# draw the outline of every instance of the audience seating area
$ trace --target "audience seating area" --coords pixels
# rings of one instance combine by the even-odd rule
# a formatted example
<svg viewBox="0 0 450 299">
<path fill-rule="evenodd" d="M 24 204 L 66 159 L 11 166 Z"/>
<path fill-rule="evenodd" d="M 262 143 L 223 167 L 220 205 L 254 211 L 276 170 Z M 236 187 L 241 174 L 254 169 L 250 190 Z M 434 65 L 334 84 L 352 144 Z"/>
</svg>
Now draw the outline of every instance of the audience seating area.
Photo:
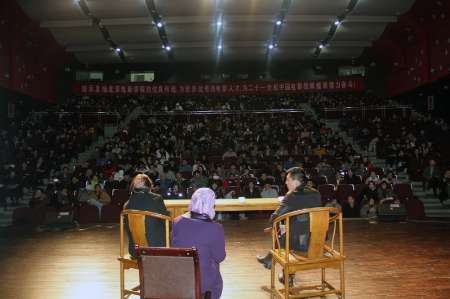
<svg viewBox="0 0 450 299">
<path fill-rule="evenodd" d="M 121 208 L 128 198 L 127 186 L 135 172 L 145 172 L 154 180 L 156 192 L 168 199 L 188 198 L 195 188 L 209 185 L 216 193 L 218 198 L 283 196 L 286 191 L 284 183 L 286 169 L 296 165 L 304 168 L 305 182 L 320 190 L 324 204 L 343 207 L 351 196 L 360 210 L 371 201 L 367 191 L 371 180 L 376 184 L 372 194 L 380 192 L 381 182 L 386 181 L 390 197 L 407 206 L 423 207 L 414 196 L 410 184 L 396 182 L 396 173 L 407 171 L 412 179 L 423 180 L 422 173 L 429 159 L 436 159 L 442 171 L 450 165 L 445 153 L 449 141 L 442 137 L 447 133 L 447 125 L 443 120 L 417 116 L 407 107 L 397 107 L 391 100 L 381 101 L 377 97 L 361 94 L 281 94 L 276 102 L 273 97 L 244 96 L 213 99 L 205 97 L 195 98 L 95 97 L 71 98 L 65 104 L 27 115 L 12 122 L 0 135 L 3 168 L 0 180 L 4 209 L 11 208 L 28 193 L 41 190 L 43 194 L 31 206 L 14 209 L 14 224 L 42 224 L 46 217 L 42 207 L 61 211 L 71 209 L 74 219 L 81 224 L 99 222 L 118 222 Z M 120 116 L 119 121 L 129 114 L 131 107 L 143 106 L 142 114 L 97 148 L 95 159 L 82 163 L 77 162 L 77 155 L 100 136 L 105 119 L 100 116 L 99 111 Z M 329 109 L 344 109 L 342 113 L 332 117 L 342 117 L 339 128 L 355 139 L 363 150 L 357 152 L 352 144 L 344 140 L 339 132 L 328 128 L 322 121 L 304 112 L 303 105 L 311 105 L 319 112 Z M 385 169 L 374 167 L 367 158 L 367 151 L 387 160 Z M 96 185 L 110 197 L 109 203 L 99 203 L 99 194 L 94 191 Z M 83 123 L 82 113 L 97 115 L 86 127 Z M 348 105 L 359 105 L 361 109 L 345 110 Z M 382 198 L 378 196 L 375 200 L 376 206 Z M 355 174 L 349 177 L 349 169 Z"/>
</svg>

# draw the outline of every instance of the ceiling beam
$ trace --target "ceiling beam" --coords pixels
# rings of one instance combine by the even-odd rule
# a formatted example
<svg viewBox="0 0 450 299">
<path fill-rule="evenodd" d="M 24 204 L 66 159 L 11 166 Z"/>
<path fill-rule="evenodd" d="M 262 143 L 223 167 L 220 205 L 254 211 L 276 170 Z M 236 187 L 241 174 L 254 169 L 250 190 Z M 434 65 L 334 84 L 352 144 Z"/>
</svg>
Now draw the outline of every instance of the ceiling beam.
<svg viewBox="0 0 450 299">
<path fill-rule="evenodd" d="M 120 58 L 122 62 L 126 62 L 126 58 L 124 53 L 122 49 L 113 41 L 109 32 L 104 25 L 101 24 L 101 19 L 92 14 L 85 0 L 77 0 L 78 5 L 83 13 L 84 13 L 86 17 L 90 19 L 93 25 L 97 27 L 106 42 L 110 46 L 111 50 L 115 51 Z"/>
<path fill-rule="evenodd" d="M 286 23 L 329 23 L 335 20 L 337 16 L 325 15 L 291 15 L 287 14 L 285 18 Z M 110 18 L 108 19 L 101 19 L 100 23 L 105 26 L 141 25 L 147 26 L 154 26 L 153 22 L 148 18 Z M 164 24 L 214 24 L 216 20 L 211 16 L 187 16 L 185 17 L 168 17 L 164 19 Z M 41 21 L 40 26 L 43 28 L 59 28 L 82 27 L 92 27 L 92 20 L 80 19 L 81 20 L 57 21 Z M 398 21 L 396 16 L 357 16 L 351 15 L 346 17 L 344 22 L 361 23 L 390 23 Z M 273 23 L 273 15 L 263 15 L 241 16 L 226 16 L 226 23 L 251 23 L 255 22 L 268 23 Z"/>
<path fill-rule="evenodd" d="M 107 45 L 75 45 L 65 48 L 69 52 L 101 52 L 110 50 Z M 161 50 L 161 43 L 131 43 L 129 44 L 121 44 L 121 46 L 125 51 L 130 50 Z M 226 44 L 226 48 L 264 48 L 266 41 L 231 41 Z M 282 41 L 278 43 L 280 48 L 309 48 L 316 45 L 317 41 Z M 370 46 L 373 44 L 369 41 L 333 41 L 333 47 L 356 48 L 362 48 Z M 209 42 L 181 42 L 173 44 L 177 49 L 208 48 L 214 48 L 214 45 Z"/>
</svg>

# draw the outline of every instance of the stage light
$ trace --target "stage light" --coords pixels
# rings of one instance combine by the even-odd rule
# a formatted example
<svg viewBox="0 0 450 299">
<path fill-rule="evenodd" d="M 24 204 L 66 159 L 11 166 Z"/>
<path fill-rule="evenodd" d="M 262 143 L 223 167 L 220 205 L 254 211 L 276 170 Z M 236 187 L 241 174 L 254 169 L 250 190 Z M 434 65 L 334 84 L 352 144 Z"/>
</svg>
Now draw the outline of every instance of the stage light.
<svg viewBox="0 0 450 299">
<path fill-rule="evenodd" d="M 220 44 L 217 46 L 218 50 L 221 50 L 222 49 L 222 45 Z"/>
<path fill-rule="evenodd" d="M 162 28 L 163 27 L 163 23 L 160 21 L 159 20 L 156 24 L 156 25 L 158 28 Z"/>
<path fill-rule="evenodd" d="M 335 26 L 339 26 L 341 23 L 342 22 L 338 19 L 336 19 L 334 23 Z"/>
<path fill-rule="evenodd" d="M 168 52 L 169 50 L 170 52 L 171 48 L 170 46 L 166 46 L 165 48 Z"/>
<path fill-rule="evenodd" d="M 219 27 L 222 26 L 223 22 L 222 24 L 222 21 L 218 20 L 220 21 L 217 21 L 216 25 Z"/>
<path fill-rule="evenodd" d="M 282 22 L 281 20 L 277 20 L 276 23 L 277 26 L 279 26 L 283 23 Z"/>
<path fill-rule="evenodd" d="M 119 48 L 115 48 L 115 50 L 117 53 L 121 52 L 121 49 Z"/>
<path fill-rule="evenodd" d="M 324 45 L 323 44 L 319 44 L 319 49 L 323 49 L 324 47 Z"/>
<path fill-rule="evenodd" d="M 269 44 L 268 47 L 269 49 L 273 49 L 274 47 L 274 45 L 273 44 Z"/>
</svg>

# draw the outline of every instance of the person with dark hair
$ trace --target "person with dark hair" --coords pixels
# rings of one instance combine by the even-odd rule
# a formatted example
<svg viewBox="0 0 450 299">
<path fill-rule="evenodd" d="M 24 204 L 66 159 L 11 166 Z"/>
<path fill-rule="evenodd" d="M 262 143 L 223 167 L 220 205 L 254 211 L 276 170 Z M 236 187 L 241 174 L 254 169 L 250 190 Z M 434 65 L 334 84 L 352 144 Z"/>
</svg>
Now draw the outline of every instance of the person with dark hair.
<svg viewBox="0 0 450 299">
<path fill-rule="evenodd" d="M 354 174 L 352 170 L 353 169 L 348 169 L 348 170 L 344 176 L 343 184 L 352 184 L 356 185 L 358 184 L 362 184 L 362 182 L 361 177 Z"/>
<path fill-rule="evenodd" d="M 101 185 L 97 183 L 96 185 L 95 183 L 94 189 L 89 195 L 90 197 L 88 203 L 98 208 L 99 212 L 99 216 L 101 219 L 101 212 L 103 205 L 107 205 L 111 202 L 111 198 L 107 192 L 103 189 Z"/>
<path fill-rule="evenodd" d="M 423 187 L 424 191 L 427 191 L 430 187 L 431 189 L 432 187 L 434 196 L 436 197 L 438 196 L 437 191 L 441 177 L 441 173 L 439 168 L 436 165 L 436 161 L 432 159 L 430 160 L 429 161 L 429 166 L 424 169 L 423 174 Z"/>
<path fill-rule="evenodd" d="M 287 170 L 286 185 L 288 189 L 288 192 L 278 208 L 271 216 L 269 221 L 271 225 L 276 218 L 290 212 L 296 211 L 309 208 L 319 207 L 322 205 L 320 193 L 315 189 L 306 186 L 304 180 L 304 175 L 303 170 L 299 167 L 294 167 Z M 304 252 L 308 250 L 309 242 L 309 219 L 308 215 L 302 215 L 293 220 L 292 219 L 290 234 L 290 249 Z M 270 269 L 272 265 L 272 257 L 270 252 L 265 256 L 258 256 L 257 258 L 258 262 L 263 263 L 265 267 Z M 280 236 L 281 243 L 284 243 L 285 236 Z M 289 283 L 293 284 L 293 276 L 289 278 Z M 283 276 L 278 278 L 282 280 Z"/>
<path fill-rule="evenodd" d="M 439 185 L 439 191 L 440 189 L 439 195 L 439 199 L 442 205 L 443 203 L 444 205 L 444 201 L 448 200 L 450 196 L 450 169 L 447 169 Z"/>
<path fill-rule="evenodd" d="M 260 198 L 261 196 L 260 191 L 256 187 L 253 181 L 249 181 L 245 189 L 244 190 L 243 195 L 247 198 Z"/>
<path fill-rule="evenodd" d="M 165 215 L 169 215 L 163 200 L 161 196 L 152 192 L 153 184 L 150 178 L 144 174 L 138 174 L 132 179 L 130 186 L 131 195 L 129 200 L 124 204 L 124 209 L 147 211 Z M 145 223 L 146 225 L 146 236 L 149 244 L 153 247 L 165 247 L 165 227 L 163 221 L 146 217 Z M 128 223 L 126 219 L 128 239 L 129 239 L 129 254 L 134 257 L 136 256 L 135 245 L 128 227 Z"/>
<path fill-rule="evenodd" d="M 360 210 L 358 205 L 355 200 L 355 198 L 351 195 L 350 194 L 347 198 L 347 201 L 343 204 L 342 209 L 344 219 L 345 218 L 359 218 L 360 216 Z"/>
</svg>

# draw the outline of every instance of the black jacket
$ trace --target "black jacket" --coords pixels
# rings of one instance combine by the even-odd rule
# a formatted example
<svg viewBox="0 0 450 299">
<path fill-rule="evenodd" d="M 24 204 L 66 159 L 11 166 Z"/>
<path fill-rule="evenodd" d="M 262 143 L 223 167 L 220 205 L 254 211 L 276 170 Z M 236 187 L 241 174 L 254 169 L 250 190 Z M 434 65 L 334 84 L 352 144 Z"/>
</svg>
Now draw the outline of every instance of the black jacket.
<svg viewBox="0 0 450 299">
<path fill-rule="evenodd" d="M 270 219 L 271 224 L 277 217 L 290 212 L 310 208 L 320 207 L 322 206 L 320 193 L 316 190 L 311 188 L 301 186 L 295 191 L 287 194 L 277 210 L 272 215 Z M 304 251 L 306 251 L 308 246 L 308 238 L 304 239 L 306 235 L 309 236 L 309 215 L 303 215 L 291 220 L 290 227 L 290 249 Z"/>
<path fill-rule="evenodd" d="M 132 193 L 128 202 L 125 204 L 124 209 L 147 211 L 153 212 L 165 215 L 170 215 L 166 208 L 163 200 L 161 196 L 144 189 L 138 189 Z M 146 217 L 146 235 L 149 246 L 154 247 L 165 247 L 165 228 L 164 221 L 158 220 L 148 217 Z M 128 223 L 126 219 L 126 224 L 129 241 L 129 251 L 130 255 L 135 256 L 135 246 L 128 228 Z"/>
</svg>

